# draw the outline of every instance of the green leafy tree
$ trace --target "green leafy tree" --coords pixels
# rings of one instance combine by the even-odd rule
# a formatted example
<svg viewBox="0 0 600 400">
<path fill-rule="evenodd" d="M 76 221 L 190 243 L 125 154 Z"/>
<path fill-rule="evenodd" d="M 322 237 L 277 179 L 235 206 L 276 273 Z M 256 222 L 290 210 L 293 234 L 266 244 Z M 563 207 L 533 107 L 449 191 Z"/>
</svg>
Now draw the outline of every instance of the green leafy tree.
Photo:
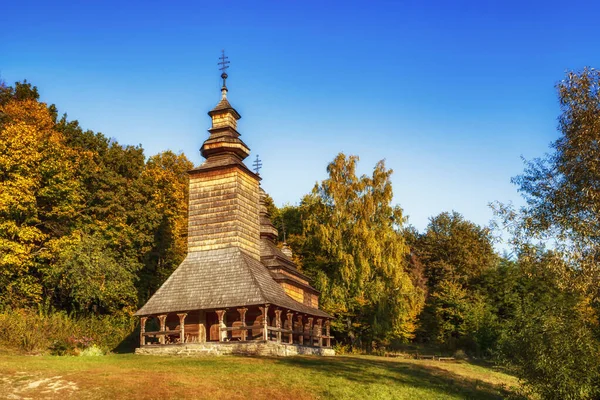
<svg viewBox="0 0 600 400">
<path fill-rule="evenodd" d="M 336 316 L 333 327 L 357 345 L 369 346 L 373 340 L 383 342 L 393 339 L 410 339 L 414 333 L 416 316 L 422 307 L 423 292 L 415 287 L 407 270 L 409 266 L 407 260 L 408 249 L 401 231 L 404 218 L 400 207 L 391 205 L 392 197 L 391 170 L 386 169 L 383 161 L 376 164 L 372 176 L 357 176 L 355 171 L 358 157 L 339 154 L 327 167 L 329 178 L 316 185 L 311 194 L 304 197 L 301 205 L 305 240 L 302 251 L 304 269 L 316 277 L 316 286 L 322 292 L 321 303 L 323 308 Z"/>
<path fill-rule="evenodd" d="M 445 281 L 451 281 L 456 282 L 465 287 L 475 284 L 481 277 L 483 273 L 496 265 L 498 258 L 493 248 L 493 242 L 490 230 L 481 227 L 467 220 L 460 214 L 456 212 L 444 212 L 432 218 L 424 234 L 419 236 L 416 241 L 414 249 L 422 263 L 426 266 L 425 273 L 430 290 L 435 290 L 439 283 Z"/>
<path fill-rule="evenodd" d="M 428 294 L 425 307 L 420 316 L 420 327 L 417 340 L 441 345 L 452 350 L 460 348 L 482 355 L 489 351 L 491 330 L 494 323 L 493 310 L 486 302 L 485 293 L 481 284 L 487 274 L 497 266 L 499 259 L 494 250 L 490 231 L 466 220 L 457 212 L 444 212 L 432 218 L 424 234 L 412 233 L 410 240 L 413 255 L 423 266 L 424 275 L 427 280 Z"/>
<path fill-rule="evenodd" d="M 514 374 L 524 380 L 526 393 L 546 399 L 597 399 L 600 395 L 600 347 L 595 336 L 598 325 L 598 321 L 587 297 L 579 289 L 565 287 L 564 276 L 576 274 L 558 253 L 541 251 L 527 246 L 521 253 L 517 262 L 518 269 L 511 296 L 518 301 L 510 301 L 512 308 L 512 316 L 504 324 L 499 344 L 499 357 Z"/>
<path fill-rule="evenodd" d="M 49 244 L 56 258 L 47 268 L 41 268 L 44 283 L 46 287 L 53 288 L 53 295 L 55 302 L 60 308 L 85 313 L 118 313 L 122 312 L 131 313 L 135 311 L 137 304 L 137 292 L 135 286 L 136 274 L 139 264 L 117 253 L 107 240 L 98 233 L 91 235 L 76 231 Z"/>
<path fill-rule="evenodd" d="M 599 370 L 600 334 L 598 320 L 600 316 L 600 269 L 597 264 L 600 253 L 600 89 L 600 72 L 588 67 L 580 72 L 570 72 L 557 86 L 561 114 L 559 118 L 560 137 L 551 145 L 552 151 L 544 157 L 527 162 L 524 173 L 513 180 L 528 203 L 519 210 L 497 203 L 495 208 L 503 223 L 513 234 L 512 242 L 517 253 L 528 255 L 532 243 L 550 241 L 553 249 L 552 258 L 539 257 L 519 260 L 522 268 L 535 284 L 529 284 L 531 294 L 519 293 L 520 302 L 516 303 L 514 322 L 503 341 L 505 361 L 526 383 L 531 390 L 545 398 L 598 398 L 600 394 Z"/>
</svg>

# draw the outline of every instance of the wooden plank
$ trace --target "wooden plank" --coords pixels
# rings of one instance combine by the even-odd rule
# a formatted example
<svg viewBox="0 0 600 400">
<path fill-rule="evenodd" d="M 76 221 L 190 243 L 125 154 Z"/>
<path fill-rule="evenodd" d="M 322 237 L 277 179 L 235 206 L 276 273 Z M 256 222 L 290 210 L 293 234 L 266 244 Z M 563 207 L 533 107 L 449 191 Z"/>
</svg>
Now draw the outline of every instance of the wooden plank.
<svg viewBox="0 0 600 400">
<path fill-rule="evenodd" d="M 280 328 L 272 327 L 268 327 L 269 332 L 270 331 L 277 332 L 288 333 L 293 332 L 289 329 Z"/>
<path fill-rule="evenodd" d="M 172 330 L 168 331 L 164 331 L 146 332 L 143 334 L 146 336 L 167 335 L 178 334 L 180 333 L 180 330 Z"/>
</svg>

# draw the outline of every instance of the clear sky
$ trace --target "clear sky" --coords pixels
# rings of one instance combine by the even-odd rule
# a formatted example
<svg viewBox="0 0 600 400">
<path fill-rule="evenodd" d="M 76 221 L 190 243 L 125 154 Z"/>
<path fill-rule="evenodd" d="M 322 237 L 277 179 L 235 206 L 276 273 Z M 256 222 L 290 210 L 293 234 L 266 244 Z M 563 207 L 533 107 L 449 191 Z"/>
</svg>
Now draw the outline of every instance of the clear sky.
<svg viewBox="0 0 600 400">
<path fill-rule="evenodd" d="M 9 0 L 0 5 L 0 76 L 9 84 L 26 78 L 39 87 L 42 100 L 54 103 L 85 128 L 101 132 L 123 144 L 142 144 L 148 156 L 167 149 L 185 153 L 196 165 L 202 161 L 198 151 L 211 123 L 206 113 L 218 102 L 220 83 L 217 61 L 222 48 L 230 58 L 229 100 L 242 116 L 238 129 L 254 154 L 263 159 L 262 184 L 279 205 L 297 202 L 326 176 L 325 166 L 340 151 L 361 156 L 360 173 L 369 173 L 380 158 L 393 170 L 394 201 L 402 206 L 417 229 L 424 230 L 430 216 L 454 209 L 476 223 L 487 224 L 492 215 L 487 203 L 497 200 L 519 202 L 519 196 L 509 179 L 523 170 L 521 158 L 541 156 L 556 137 L 558 107 L 554 85 L 569 70 L 578 70 L 585 66 L 600 67 L 600 42 L 598 38 L 600 2 L 508 1 L 269 1 L 142 1 L 50 1 L 36 2 Z"/>
</svg>

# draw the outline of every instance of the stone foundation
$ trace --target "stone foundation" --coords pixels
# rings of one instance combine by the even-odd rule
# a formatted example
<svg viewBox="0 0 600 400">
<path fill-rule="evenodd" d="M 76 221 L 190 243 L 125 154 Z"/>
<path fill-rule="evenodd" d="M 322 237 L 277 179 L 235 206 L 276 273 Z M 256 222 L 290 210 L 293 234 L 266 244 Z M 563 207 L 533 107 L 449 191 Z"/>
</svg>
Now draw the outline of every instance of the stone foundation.
<svg viewBox="0 0 600 400">
<path fill-rule="evenodd" d="M 285 356 L 306 355 L 335 356 L 335 351 L 331 348 L 300 346 L 302 345 L 260 341 L 262 342 L 213 342 L 181 344 L 161 345 L 148 345 L 136 349 L 134 354 L 143 355 L 174 355 L 197 356 L 238 355 L 265 356 Z"/>
</svg>

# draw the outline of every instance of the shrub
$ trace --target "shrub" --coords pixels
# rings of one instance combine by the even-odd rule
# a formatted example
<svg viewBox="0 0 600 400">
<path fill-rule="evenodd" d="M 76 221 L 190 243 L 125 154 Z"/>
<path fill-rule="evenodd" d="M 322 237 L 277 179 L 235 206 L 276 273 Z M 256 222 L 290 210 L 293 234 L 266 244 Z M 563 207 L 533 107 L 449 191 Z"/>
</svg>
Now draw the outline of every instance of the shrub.
<svg viewBox="0 0 600 400">
<path fill-rule="evenodd" d="M 136 322 L 134 318 L 127 316 L 101 316 L 73 317 L 64 312 L 50 312 L 36 311 L 29 309 L 20 309 L 14 310 L 8 309 L 0 312 L 0 347 L 10 348 L 29 353 L 50 353 L 60 355 L 77 354 L 93 345 L 104 351 L 109 351 L 114 349 L 134 331 Z"/>
<path fill-rule="evenodd" d="M 584 320 L 574 307 L 570 307 L 564 296 L 555 295 L 545 304 L 538 302 L 531 304 L 525 303 L 523 309 L 518 310 L 515 320 L 510 325 L 500 341 L 500 358 L 516 375 L 524 381 L 526 390 L 544 399 L 600 399 L 600 344 L 588 322 Z"/>
<path fill-rule="evenodd" d="M 466 353 L 463 350 L 459 349 L 454 353 L 453 357 L 458 360 L 465 360 L 468 358 Z"/>
<path fill-rule="evenodd" d="M 333 348 L 338 355 L 350 354 L 352 350 L 351 346 L 349 344 L 345 344 L 341 342 L 337 342 L 333 347 Z"/>
<path fill-rule="evenodd" d="M 91 345 L 82 351 L 79 355 L 82 356 L 101 356 L 105 354 L 105 352 L 99 347 L 95 345 Z"/>
</svg>

